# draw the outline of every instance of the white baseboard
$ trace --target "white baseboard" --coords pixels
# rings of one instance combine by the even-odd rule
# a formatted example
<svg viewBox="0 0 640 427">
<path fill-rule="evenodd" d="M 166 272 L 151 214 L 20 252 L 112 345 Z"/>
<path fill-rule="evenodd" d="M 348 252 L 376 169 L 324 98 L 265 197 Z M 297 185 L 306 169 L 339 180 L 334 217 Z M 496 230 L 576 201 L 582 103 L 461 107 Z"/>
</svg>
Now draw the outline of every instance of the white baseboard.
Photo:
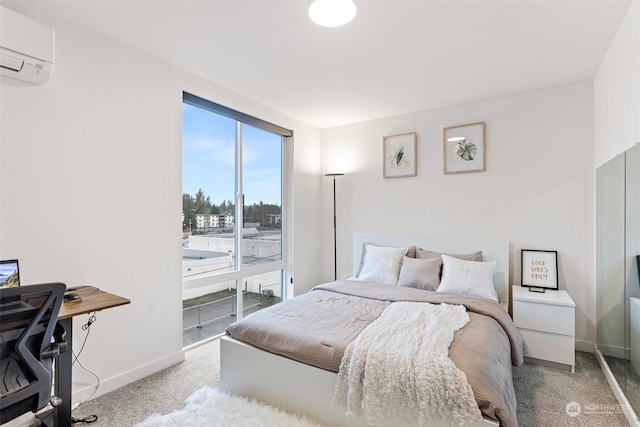
<svg viewBox="0 0 640 427">
<path fill-rule="evenodd" d="M 591 342 L 584 341 L 580 341 L 576 340 L 575 343 L 575 350 L 578 351 L 586 352 L 591 353 L 595 353 L 596 350 L 595 345 Z"/>
<path fill-rule="evenodd" d="M 614 346 L 599 344 L 598 347 L 599 351 L 605 356 L 615 357 L 621 359 L 629 359 L 629 354 L 630 350 L 623 347 L 618 346 Z"/>
<path fill-rule="evenodd" d="M 185 351 L 180 351 L 167 356 L 118 375 L 114 377 L 106 379 L 101 379 L 100 386 L 96 392 L 92 399 L 112 391 L 164 369 L 184 361 L 185 359 Z M 72 400 L 74 407 L 80 402 L 89 397 L 94 392 L 95 386 L 93 385 L 79 384 L 73 383 L 73 391 Z"/>
</svg>

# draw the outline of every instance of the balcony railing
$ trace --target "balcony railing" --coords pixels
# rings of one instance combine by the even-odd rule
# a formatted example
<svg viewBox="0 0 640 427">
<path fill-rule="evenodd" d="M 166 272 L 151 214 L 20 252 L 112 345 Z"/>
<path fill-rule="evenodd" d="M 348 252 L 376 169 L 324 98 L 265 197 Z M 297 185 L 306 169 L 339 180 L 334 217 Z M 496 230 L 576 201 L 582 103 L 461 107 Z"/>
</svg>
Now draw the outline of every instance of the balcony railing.
<svg viewBox="0 0 640 427">
<path fill-rule="evenodd" d="M 236 321 L 236 298 L 235 289 L 231 288 L 188 300 L 183 301 L 183 347 L 189 347 L 198 343 L 218 336 L 224 333 L 228 325 Z M 245 283 L 245 288 L 242 293 L 244 316 L 261 309 L 280 302 L 280 297 L 276 296 L 272 289 L 279 287 L 281 283 L 274 283 L 264 285 L 260 284 L 257 293 L 248 291 Z"/>
</svg>

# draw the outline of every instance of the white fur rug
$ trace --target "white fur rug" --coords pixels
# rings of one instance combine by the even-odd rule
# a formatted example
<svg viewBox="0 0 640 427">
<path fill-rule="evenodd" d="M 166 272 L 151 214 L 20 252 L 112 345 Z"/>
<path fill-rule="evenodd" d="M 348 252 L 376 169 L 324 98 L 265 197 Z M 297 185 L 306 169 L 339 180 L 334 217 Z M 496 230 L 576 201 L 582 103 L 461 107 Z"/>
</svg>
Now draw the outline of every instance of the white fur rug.
<svg viewBox="0 0 640 427">
<path fill-rule="evenodd" d="M 274 427 L 278 426 L 285 427 L 322 427 L 321 425 L 313 422 L 304 417 L 299 417 L 258 401 L 226 394 L 208 386 L 204 386 L 186 399 L 184 408 L 165 415 L 154 414 L 134 427 L 164 427 L 168 426 L 201 427 L 213 426 L 218 427 L 257 427 L 264 426 Z"/>
</svg>

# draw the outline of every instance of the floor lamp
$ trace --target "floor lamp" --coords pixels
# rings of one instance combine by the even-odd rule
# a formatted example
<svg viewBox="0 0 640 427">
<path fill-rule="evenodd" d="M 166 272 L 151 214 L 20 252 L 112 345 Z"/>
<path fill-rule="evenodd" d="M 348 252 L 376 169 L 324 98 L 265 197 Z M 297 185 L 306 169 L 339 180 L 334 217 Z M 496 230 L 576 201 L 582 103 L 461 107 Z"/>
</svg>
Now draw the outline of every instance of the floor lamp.
<svg viewBox="0 0 640 427">
<path fill-rule="evenodd" d="M 336 223 L 336 176 L 343 176 L 345 173 L 329 173 L 324 175 L 333 177 L 333 218 L 334 240 L 334 280 L 337 280 L 337 246 Z"/>
</svg>

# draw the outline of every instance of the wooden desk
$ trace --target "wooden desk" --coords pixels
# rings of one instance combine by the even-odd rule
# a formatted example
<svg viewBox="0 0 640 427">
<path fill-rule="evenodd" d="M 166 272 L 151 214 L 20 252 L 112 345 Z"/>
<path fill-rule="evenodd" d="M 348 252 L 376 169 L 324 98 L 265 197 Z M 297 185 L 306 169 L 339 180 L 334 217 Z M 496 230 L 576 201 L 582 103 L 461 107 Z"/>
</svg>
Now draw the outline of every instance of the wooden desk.
<svg viewBox="0 0 640 427">
<path fill-rule="evenodd" d="M 78 289 L 68 288 L 66 292 L 74 292 L 79 294 L 83 299 L 79 302 L 63 302 L 58 317 L 58 321 L 76 316 L 119 306 L 129 304 L 130 300 L 98 289 L 90 286 L 76 287 Z"/>
<path fill-rule="evenodd" d="M 67 343 L 67 351 L 61 354 L 56 358 L 55 373 L 55 395 L 63 399 L 63 403 L 55 408 L 53 412 L 54 426 L 59 427 L 72 427 L 71 411 L 72 403 L 72 371 L 73 355 L 72 351 L 73 341 L 73 317 L 119 306 L 129 304 L 130 300 L 98 289 L 90 286 L 81 286 L 73 288 L 69 288 L 66 292 L 77 292 L 83 299 L 78 302 L 63 302 L 58 317 L 58 322 L 65 331 L 65 339 Z"/>
</svg>

